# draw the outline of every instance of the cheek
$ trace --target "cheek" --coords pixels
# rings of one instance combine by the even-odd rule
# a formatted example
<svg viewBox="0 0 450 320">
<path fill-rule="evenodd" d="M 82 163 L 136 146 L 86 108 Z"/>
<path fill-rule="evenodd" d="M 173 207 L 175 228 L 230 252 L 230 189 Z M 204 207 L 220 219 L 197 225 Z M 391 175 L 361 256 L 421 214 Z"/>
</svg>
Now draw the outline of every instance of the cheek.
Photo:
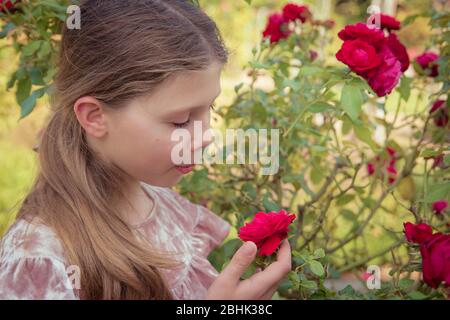
<svg viewBox="0 0 450 320">
<path fill-rule="evenodd" d="M 122 123 L 114 127 L 109 138 L 109 148 L 110 158 L 113 159 L 114 163 L 131 175 L 137 178 L 141 178 L 149 174 L 161 174 L 165 171 L 169 170 L 172 166 L 170 157 L 173 143 L 170 139 L 170 134 L 163 124 L 154 124 L 135 119 L 133 122 Z"/>
</svg>

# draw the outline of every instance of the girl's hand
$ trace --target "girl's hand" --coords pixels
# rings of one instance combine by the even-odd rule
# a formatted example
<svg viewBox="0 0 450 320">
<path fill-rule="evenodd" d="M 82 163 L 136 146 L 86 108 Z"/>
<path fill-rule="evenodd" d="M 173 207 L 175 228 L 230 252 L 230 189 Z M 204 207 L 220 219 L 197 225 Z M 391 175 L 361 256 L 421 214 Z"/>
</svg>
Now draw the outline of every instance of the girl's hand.
<svg viewBox="0 0 450 320">
<path fill-rule="evenodd" d="M 291 269 L 291 251 L 289 242 L 286 238 L 282 243 L 277 255 L 277 260 L 262 271 L 258 271 L 249 278 L 245 280 L 240 279 L 247 268 L 255 258 L 257 248 L 254 242 L 248 241 L 241 246 L 234 255 L 230 262 L 208 289 L 205 299 L 210 300 L 233 300 L 237 299 L 246 300 L 270 300 L 277 289 L 279 284 Z"/>
</svg>

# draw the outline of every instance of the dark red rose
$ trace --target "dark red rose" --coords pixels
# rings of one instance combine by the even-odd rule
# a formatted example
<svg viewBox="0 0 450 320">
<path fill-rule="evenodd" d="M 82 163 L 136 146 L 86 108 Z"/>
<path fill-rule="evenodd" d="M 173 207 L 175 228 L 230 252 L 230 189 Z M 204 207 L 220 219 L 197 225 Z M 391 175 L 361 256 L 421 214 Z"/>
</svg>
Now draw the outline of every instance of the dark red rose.
<svg viewBox="0 0 450 320">
<path fill-rule="evenodd" d="M 358 23 L 354 25 L 348 25 L 338 33 L 339 38 L 345 41 L 350 40 L 359 40 L 364 41 L 371 45 L 377 49 L 384 43 L 385 37 L 384 33 L 380 29 L 374 28 L 369 28 L 366 24 L 362 23 Z"/>
<path fill-rule="evenodd" d="M 422 243 L 431 237 L 433 233 L 431 226 L 422 223 L 418 224 L 413 224 L 409 222 L 405 222 L 407 223 L 404 223 L 404 231 L 406 240 L 409 242 L 420 244 Z"/>
<path fill-rule="evenodd" d="M 364 41 L 360 40 L 348 40 L 343 43 L 342 47 L 335 56 L 340 61 L 349 66 L 350 69 L 356 73 L 363 76 L 367 75 L 368 72 L 378 67 L 382 63 L 374 47 Z"/>
<path fill-rule="evenodd" d="M 395 158 L 396 154 L 396 150 L 393 148 L 389 146 L 387 148 L 386 146 L 386 151 L 389 155 L 391 157 Z"/>
<path fill-rule="evenodd" d="M 400 42 L 395 34 L 391 33 L 388 37 L 386 41 L 389 48 L 401 63 L 401 71 L 404 72 L 407 70 L 410 64 L 410 60 L 406 49 L 404 45 Z"/>
<path fill-rule="evenodd" d="M 369 162 L 367 165 L 368 174 L 371 175 L 373 175 L 375 172 L 375 165 L 373 163 Z"/>
<path fill-rule="evenodd" d="M 368 76 L 368 82 L 370 86 L 379 97 L 382 97 L 390 93 L 395 87 L 398 83 L 402 73 L 401 69 L 402 67 L 400 62 L 386 44 L 381 49 L 379 53 L 379 57 L 383 62 L 375 71 L 375 72 Z"/>
<path fill-rule="evenodd" d="M 433 159 L 432 169 L 437 168 L 435 167 L 440 167 L 444 168 L 444 154 L 440 154 L 440 155 L 432 157 L 426 157 L 423 159 L 430 160 L 428 159 Z"/>
<path fill-rule="evenodd" d="M 22 0 L 10 1 L 12 0 L 0 0 L 0 12 L 6 12 L 8 11 L 13 12 L 17 10 L 18 9 L 14 6 Z"/>
<path fill-rule="evenodd" d="M 395 167 L 396 157 L 396 150 L 388 145 L 385 150 L 385 151 L 375 157 L 372 161 L 368 162 L 367 166 L 367 170 L 369 175 L 373 175 L 378 168 L 382 169 L 379 174 L 382 179 L 384 178 L 384 174 L 387 173 L 388 177 L 388 181 L 390 184 L 394 183 L 397 175 L 397 171 Z"/>
<path fill-rule="evenodd" d="M 311 61 L 315 61 L 317 59 L 318 55 L 317 51 L 313 50 L 310 50 L 310 57 Z"/>
<path fill-rule="evenodd" d="M 448 202 L 445 200 L 441 200 L 437 201 L 436 201 L 432 203 L 433 212 L 436 214 L 441 214 L 446 210 L 448 206 Z"/>
<path fill-rule="evenodd" d="M 430 114 L 433 114 L 433 119 L 436 126 L 441 127 L 446 127 L 449 122 L 448 108 L 446 106 L 446 101 L 444 100 L 437 100 L 433 105 L 431 109 L 430 110 Z"/>
<path fill-rule="evenodd" d="M 269 18 L 268 24 L 267 24 L 266 28 L 263 33 L 263 37 L 270 37 L 270 42 L 275 43 L 283 39 L 287 39 L 292 32 L 288 28 L 288 22 L 281 13 L 273 13 Z"/>
<path fill-rule="evenodd" d="M 385 29 L 389 31 L 394 30 L 398 30 L 401 28 L 401 24 L 398 20 L 391 16 L 383 14 L 380 14 L 380 17 L 381 29 Z"/>
<path fill-rule="evenodd" d="M 388 175 L 388 182 L 389 184 L 393 184 L 395 181 L 397 176 L 397 172 L 396 168 L 392 165 L 389 165 L 386 170 Z"/>
<path fill-rule="evenodd" d="M 429 51 L 428 51 L 417 57 L 416 56 L 416 61 L 429 77 L 437 77 L 438 75 L 438 66 L 435 62 L 439 59 L 439 55 L 433 52 Z"/>
<path fill-rule="evenodd" d="M 422 263 L 423 279 L 426 284 L 433 288 L 438 288 L 442 282 L 446 288 L 450 286 L 450 235 L 437 233 L 430 237 L 420 245 L 420 250 L 422 257 Z"/>
<path fill-rule="evenodd" d="M 447 101 L 444 100 L 439 100 L 435 101 L 431 109 L 430 108 L 430 113 L 433 113 L 443 107 L 445 102 Z"/>
<path fill-rule="evenodd" d="M 303 5 L 298 5 L 293 3 L 289 3 L 284 6 L 282 11 L 283 15 L 286 20 L 291 21 L 299 20 L 303 23 L 311 17 L 312 15 L 308 7 Z"/>
<path fill-rule="evenodd" d="M 289 213 L 282 209 L 280 212 L 268 212 L 270 213 L 260 212 L 256 213 L 252 221 L 247 223 L 239 229 L 239 236 L 241 240 L 254 242 L 257 246 L 259 250 L 257 255 L 262 256 L 271 255 L 276 250 L 280 244 L 288 235 L 288 227 L 296 217 L 295 215 Z"/>
</svg>

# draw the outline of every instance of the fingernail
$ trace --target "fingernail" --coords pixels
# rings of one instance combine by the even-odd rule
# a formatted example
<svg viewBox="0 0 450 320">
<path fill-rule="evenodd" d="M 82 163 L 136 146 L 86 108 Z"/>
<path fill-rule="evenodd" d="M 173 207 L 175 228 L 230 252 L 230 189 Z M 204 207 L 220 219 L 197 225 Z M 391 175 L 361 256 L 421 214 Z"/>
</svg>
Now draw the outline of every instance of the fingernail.
<svg viewBox="0 0 450 320">
<path fill-rule="evenodd" d="M 248 254 L 252 254 L 254 251 L 255 244 L 251 241 L 248 241 L 244 243 L 243 248 L 244 253 Z"/>
</svg>

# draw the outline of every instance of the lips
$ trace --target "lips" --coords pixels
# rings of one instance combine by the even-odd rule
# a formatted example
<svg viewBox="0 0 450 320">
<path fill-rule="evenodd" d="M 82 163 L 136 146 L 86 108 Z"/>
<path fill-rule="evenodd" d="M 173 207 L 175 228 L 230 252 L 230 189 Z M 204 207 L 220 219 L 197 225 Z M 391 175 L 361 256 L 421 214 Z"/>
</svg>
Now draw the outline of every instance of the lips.
<svg viewBox="0 0 450 320">
<path fill-rule="evenodd" d="M 185 174 L 186 174 L 192 171 L 194 167 L 194 165 L 189 165 L 187 166 L 177 166 L 175 167 L 180 173 Z"/>
</svg>

